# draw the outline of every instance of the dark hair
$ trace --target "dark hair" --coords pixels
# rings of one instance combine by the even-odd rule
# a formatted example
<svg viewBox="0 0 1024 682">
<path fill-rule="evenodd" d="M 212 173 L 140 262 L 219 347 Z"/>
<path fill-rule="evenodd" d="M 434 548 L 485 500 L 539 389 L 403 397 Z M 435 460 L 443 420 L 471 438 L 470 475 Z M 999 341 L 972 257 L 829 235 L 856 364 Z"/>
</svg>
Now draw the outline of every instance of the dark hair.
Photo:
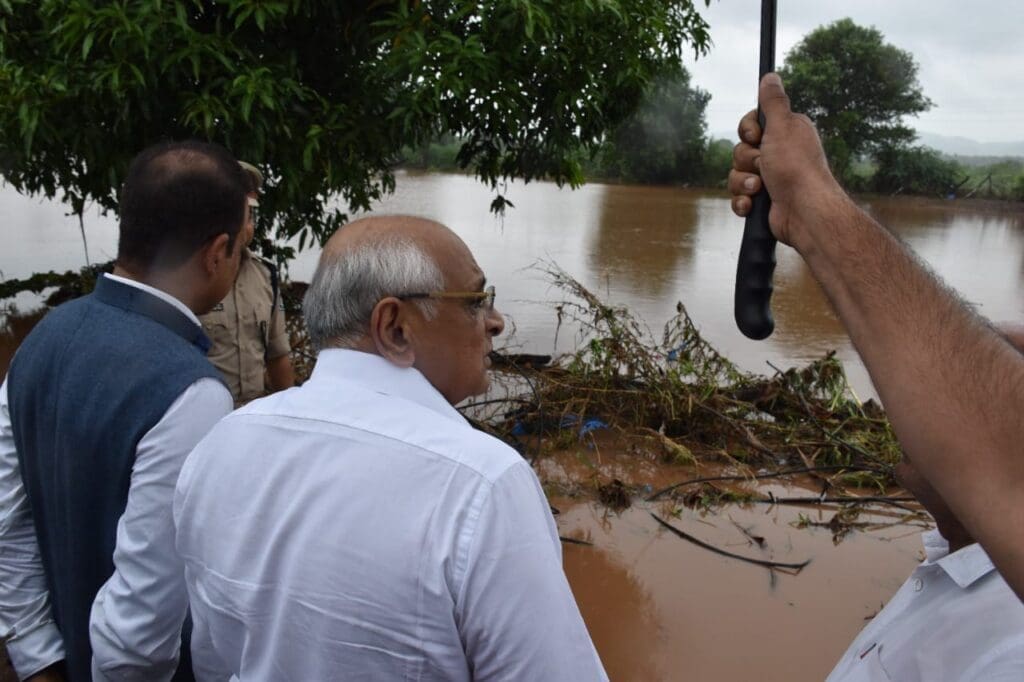
<svg viewBox="0 0 1024 682">
<path fill-rule="evenodd" d="M 120 205 L 120 232 L 118 248 L 118 262 L 143 269 L 175 267 L 182 264 L 210 240 L 221 234 L 229 235 L 228 251 L 234 250 L 234 243 L 245 219 L 247 184 L 245 173 L 233 156 L 219 145 L 197 141 L 160 143 L 144 150 L 133 159 L 122 189 Z"/>
</svg>

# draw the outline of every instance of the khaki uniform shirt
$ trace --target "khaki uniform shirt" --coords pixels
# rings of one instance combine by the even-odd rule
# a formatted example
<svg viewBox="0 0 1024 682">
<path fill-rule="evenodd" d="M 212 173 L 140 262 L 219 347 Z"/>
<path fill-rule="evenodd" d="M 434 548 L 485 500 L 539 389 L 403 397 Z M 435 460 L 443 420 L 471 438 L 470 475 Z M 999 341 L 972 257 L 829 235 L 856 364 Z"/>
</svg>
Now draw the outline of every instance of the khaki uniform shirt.
<svg viewBox="0 0 1024 682">
<path fill-rule="evenodd" d="M 266 361 L 285 355 L 290 351 L 289 339 L 285 326 L 285 314 L 279 293 L 276 307 L 273 302 L 273 292 L 269 270 L 247 248 L 243 253 L 238 275 L 231 291 L 212 311 L 199 317 L 204 330 L 213 343 L 207 357 L 223 376 L 237 407 L 266 394 L 265 377 Z"/>
</svg>

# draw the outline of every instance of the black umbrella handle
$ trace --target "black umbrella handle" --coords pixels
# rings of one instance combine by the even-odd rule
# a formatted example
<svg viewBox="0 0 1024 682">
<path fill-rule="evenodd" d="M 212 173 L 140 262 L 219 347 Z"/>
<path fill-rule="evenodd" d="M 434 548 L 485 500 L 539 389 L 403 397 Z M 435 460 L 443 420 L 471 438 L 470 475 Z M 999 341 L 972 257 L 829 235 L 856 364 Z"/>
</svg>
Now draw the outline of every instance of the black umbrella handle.
<svg viewBox="0 0 1024 682">
<path fill-rule="evenodd" d="M 762 184 L 762 189 L 753 197 L 751 212 L 746 216 L 744 232 L 739 254 L 735 288 L 734 313 L 737 326 L 744 335 L 751 339 L 760 340 L 768 337 L 775 329 L 770 304 L 773 288 L 773 275 L 776 263 L 775 253 L 776 241 L 769 228 L 769 215 L 771 207 L 771 198 Z M 760 60 L 760 77 L 774 70 L 776 19 L 776 0 L 762 0 Z M 758 115 L 763 134 L 765 127 L 765 119 L 759 108 Z"/>
</svg>

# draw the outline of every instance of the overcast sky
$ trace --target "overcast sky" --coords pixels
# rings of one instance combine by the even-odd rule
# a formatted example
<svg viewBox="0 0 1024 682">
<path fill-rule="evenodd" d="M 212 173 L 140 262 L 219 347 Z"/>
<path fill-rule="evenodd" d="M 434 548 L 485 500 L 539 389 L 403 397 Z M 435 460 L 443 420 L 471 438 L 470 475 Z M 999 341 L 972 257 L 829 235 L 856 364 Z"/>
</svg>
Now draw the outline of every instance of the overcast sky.
<svg viewBox="0 0 1024 682">
<path fill-rule="evenodd" d="M 919 77 L 924 93 L 935 103 L 932 109 L 906 122 L 920 131 L 969 138 L 984 142 L 1024 140 L 1024 0 L 778 0 L 777 66 L 781 66 L 788 51 L 812 29 L 848 16 L 859 25 L 877 27 L 888 43 L 912 53 L 919 66 Z M 711 26 L 712 52 L 694 63 L 691 52 L 687 61 L 694 83 L 713 94 L 707 112 L 709 134 L 734 133 L 739 117 L 755 105 L 759 50 L 760 0 L 712 0 L 711 7 L 701 10 Z"/>
</svg>

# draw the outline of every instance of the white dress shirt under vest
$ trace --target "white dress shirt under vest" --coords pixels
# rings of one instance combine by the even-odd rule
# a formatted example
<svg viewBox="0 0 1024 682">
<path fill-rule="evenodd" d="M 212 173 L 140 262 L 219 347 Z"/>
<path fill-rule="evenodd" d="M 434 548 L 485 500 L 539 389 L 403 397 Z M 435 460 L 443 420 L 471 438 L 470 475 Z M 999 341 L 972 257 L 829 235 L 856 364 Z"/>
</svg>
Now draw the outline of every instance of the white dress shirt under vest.
<svg viewBox="0 0 1024 682">
<path fill-rule="evenodd" d="M 870 682 L 891 680 L 901 682 L 1005 682 L 1024 680 L 1024 606 L 997 571 L 980 545 L 973 544 L 950 554 L 948 544 L 938 531 L 929 531 L 922 535 L 927 558 L 911 575 L 889 602 L 860 633 L 828 678 L 827 682 Z"/>
<path fill-rule="evenodd" d="M 215 422 L 233 409 L 232 399 L 224 385 L 215 379 L 203 378 L 190 385 L 170 406 L 160 421 L 138 442 L 126 509 L 118 522 L 113 574 L 100 590 L 93 605 L 90 621 L 94 682 L 110 679 L 149 681 L 171 678 L 179 654 L 181 617 L 187 605 L 180 563 L 173 546 L 172 494 L 184 458 Z M 0 638 L 7 638 L 5 644 L 12 663 L 23 677 L 64 658 L 62 638 L 52 618 L 39 548 L 19 468 L 8 405 L 6 380 L 0 388 Z M 184 304 L 163 291 L 129 279 L 107 274 L 110 279 L 141 289 L 172 305 L 198 325 L 198 319 Z"/>
<path fill-rule="evenodd" d="M 321 352 L 312 377 L 304 385 L 253 402 L 221 421 L 190 455 L 180 477 L 174 503 L 178 549 L 184 558 L 194 626 L 192 645 L 194 667 L 199 679 L 284 680 L 606 680 L 564 574 L 559 539 L 544 495 L 530 465 L 505 444 L 472 428 L 418 370 L 400 368 L 373 354 L 334 349 Z"/>
</svg>

